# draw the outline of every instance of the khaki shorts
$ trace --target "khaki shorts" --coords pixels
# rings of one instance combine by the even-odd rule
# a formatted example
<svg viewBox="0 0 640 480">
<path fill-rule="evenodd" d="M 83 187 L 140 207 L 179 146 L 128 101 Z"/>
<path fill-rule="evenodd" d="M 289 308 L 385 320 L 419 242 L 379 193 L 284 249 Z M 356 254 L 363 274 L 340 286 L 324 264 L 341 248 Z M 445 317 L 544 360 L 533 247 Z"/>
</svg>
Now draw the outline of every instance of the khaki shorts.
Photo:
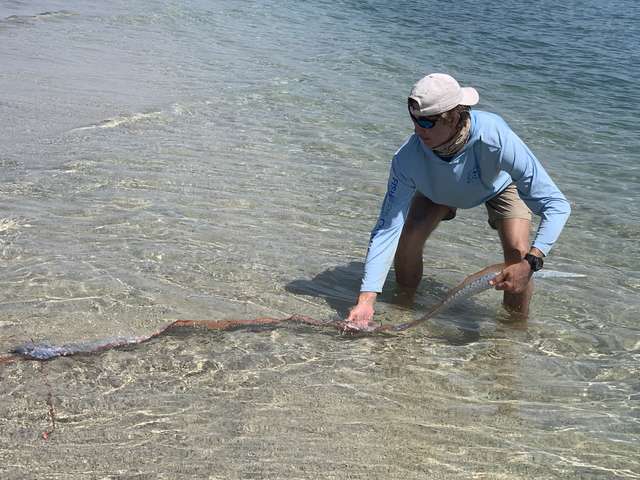
<svg viewBox="0 0 640 480">
<path fill-rule="evenodd" d="M 531 221 L 532 217 L 532 213 L 519 196 L 515 184 L 510 184 L 508 187 L 485 203 L 488 213 L 488 220 L 489 224 L 493 229 L 497 229 L 497 222 L 501 220 L 517 218 Z M 443 221 L 452 220 L 456 215 L 456 208 L 439 205 L 432 202 L 421 194 L 416 192 L 413 199 L 409 214 L 409 218 L 415 221 L 419 221 L 425 218 L 427 211 L 435 205 L 444 208 L 448 208 L 442 219 Z"/>
<path fill-rule="evenodd" d="M 516 186 L 512 183 L 505 189 L 497 195 L 485 203 L 488 213 L 488 223 L 493 229 L 497 229 L 497 222 L 506 219 L 525 219 L 531 221 L 532 215 L 530 210 L 519 196 Z"/>
</svg>

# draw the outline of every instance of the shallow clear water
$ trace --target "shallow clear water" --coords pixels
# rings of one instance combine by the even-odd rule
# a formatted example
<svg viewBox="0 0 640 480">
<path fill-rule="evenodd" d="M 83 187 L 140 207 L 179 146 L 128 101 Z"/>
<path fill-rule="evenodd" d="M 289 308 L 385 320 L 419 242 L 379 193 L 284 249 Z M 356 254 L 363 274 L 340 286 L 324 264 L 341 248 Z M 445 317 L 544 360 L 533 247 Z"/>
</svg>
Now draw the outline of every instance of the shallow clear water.
<svg viewBox="0 0 640 480">
<path fill-rule="evenodd" d="M 354 339 L 304 327 L 216 333 L 196 331 L 170 335 L 136 348 L 44 363 L 21 363 L 0 367 L 0 471 L 3 478 L 174 478 L 182 476 L 217 478 L 640 478 L 639 366 L 640 258 L 638 79 L 640 73 L 638 5 L 633 1 L 552 3 L 423 2 L 390 6 L 378 1 L 245 2 L 217 1 L 72 2 L 8 1 L 0 5 L 0 352 L 30 339 L 55 343 L 148 333 L 176 318 L 221 319 L 304 314 L 326 319 L 344 316 L 357 294 L 368 237 L 384 193 L 390 157 L 410 130 L 404 99 L 413 82 L 428 71 L 446 71 L 479 89 L 482 109 L 500 113 L 535 152 L 572 203 L 573 214 L 547 263 L 551 269 L 588 274 L 587 279 L 539 280 L 528 324 L 505 324 L 497 292 L 486 293 L 439 314 L 425 326 L 396 337 Z M 441 226 L 425 248 L 426 276 L 410 309 L 396 293 L 391 275 L 377 311 L 380 321 L 399 323 L 417 317 L 466 275 L 500 260 L 498 241 L 480 208 L 459 212 L 457 220 Z M 48 428 L 47 395 L 56 407 L 57 429 L 47 442 L 38 435 Z"/>
</svg>

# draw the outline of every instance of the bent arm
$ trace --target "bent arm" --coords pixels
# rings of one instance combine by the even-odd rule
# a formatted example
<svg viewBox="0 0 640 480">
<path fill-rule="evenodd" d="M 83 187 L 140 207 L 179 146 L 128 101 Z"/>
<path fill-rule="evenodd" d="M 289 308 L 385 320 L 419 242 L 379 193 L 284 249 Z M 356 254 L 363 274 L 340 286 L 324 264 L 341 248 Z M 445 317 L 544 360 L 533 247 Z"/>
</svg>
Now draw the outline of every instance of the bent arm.
<svg viewBox="0 0 640 480">
<path fill-rule="evenodd" d="M 521 198 L 532 211 L 541 218 L 539 226 L 532 247 L 547 255 L 558 238 L 570 214 L 571 209 L 568 201 L 552 180 L 544 168 L 535 156 L 518 136 L 512 131 L 502 139 L 503 143 L 501 147 L 500 164 L 501 169 L 507 171 L 511 176 L 515 183 Z"/>
</svg>

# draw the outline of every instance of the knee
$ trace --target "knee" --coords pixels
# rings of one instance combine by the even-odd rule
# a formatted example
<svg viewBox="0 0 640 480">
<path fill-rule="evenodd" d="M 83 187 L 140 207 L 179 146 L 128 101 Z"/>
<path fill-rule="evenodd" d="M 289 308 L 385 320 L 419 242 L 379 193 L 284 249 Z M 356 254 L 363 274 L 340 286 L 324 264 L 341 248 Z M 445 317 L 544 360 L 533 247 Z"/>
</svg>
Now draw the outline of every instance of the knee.
<svg viewBox="0 0 640 480">
<path fill-rule="evenodd" d="M 416 289 L 420 282 L 422 277 L 422 264 L 418 262 L 411 264 L 403 264 L 396 262 L 395 269 L 395 275 L 397 284 L 403 288 Z"/>
<path fill-rule="evenodd" d="M 529 250 L 529 246 L 528 243 L 522 242 L 518 244 L 509 244 L 503 245 L 504 258 L 507 263 L 517 262 L 523 259 L 526 254 Z"/>
<path fill-rule="evenodd" d="M 423 246 L 428 236 L 430 230 L 428 224 L 422 220 L 412 218 L 408 218 L 406 221 L 401 234 L 401 245 L 405 248 L 409 246 Z"/>
<path fill-rule="evenodd" d="M 526 219 L 515 218 L 513 219 L 503 219 L 497 222 L 496 226 L 498 230 L 504 254 L 505 262 L 511 263 L 520 261 L 529 250 L 530 221 Z"/>
</svg>

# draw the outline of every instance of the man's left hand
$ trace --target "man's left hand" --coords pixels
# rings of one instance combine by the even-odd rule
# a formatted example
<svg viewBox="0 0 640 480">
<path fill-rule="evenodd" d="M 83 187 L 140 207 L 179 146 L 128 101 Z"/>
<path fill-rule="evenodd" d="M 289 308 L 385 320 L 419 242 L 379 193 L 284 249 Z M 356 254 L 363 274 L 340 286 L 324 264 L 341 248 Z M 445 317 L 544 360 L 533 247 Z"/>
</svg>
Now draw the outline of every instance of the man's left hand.
<svg viewBox="0 0 640 480">
<path fill-rule="evenodd" d="M 526 288 L 533 273 L 529 263 L 524 259 L 518 263 L 509 265 L 502 270 L 490 283 L 497 290 L 502 290 L 506 292 L 515 294 L 522 293 Z"/>
</svg>

